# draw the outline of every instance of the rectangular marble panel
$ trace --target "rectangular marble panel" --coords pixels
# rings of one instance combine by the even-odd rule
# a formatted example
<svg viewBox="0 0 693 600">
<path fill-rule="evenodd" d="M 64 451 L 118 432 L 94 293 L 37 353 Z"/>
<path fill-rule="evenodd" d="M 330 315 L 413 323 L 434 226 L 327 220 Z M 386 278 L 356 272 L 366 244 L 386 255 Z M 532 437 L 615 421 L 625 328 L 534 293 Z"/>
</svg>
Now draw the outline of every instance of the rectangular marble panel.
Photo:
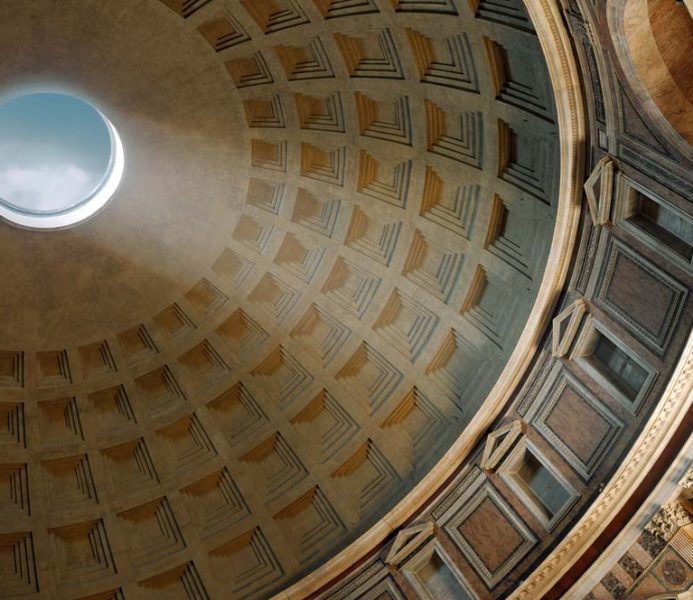
<svg viewBox="0 0 693 600">
<path fill-rule="evenodd" d="M 527 554 L 537 542 L 537 538 L 486 477 L 483 473 L 471 484 L 469 488 L 450 508 L 440 519 L 440 524 L 462 553 L 468 560 L 489 588 L 494 588 Z"/>
<path fill-rule="evenodd" d="M 525 417 L 586 481 L 588 481 L 623 428 L 623 423 L 584 386 L 558 362 Z"/>
<path fill-rule="evenodd" d="M 594 299 L 597 304 L 625 326 L 640 340 L 660 356 L 664 355 L 678 323 L 688 292 L 685 286 L 631 249 L 618 239 L 608 236 L 602 245 L 604 258 L 594 289 Z"/>
</svg>

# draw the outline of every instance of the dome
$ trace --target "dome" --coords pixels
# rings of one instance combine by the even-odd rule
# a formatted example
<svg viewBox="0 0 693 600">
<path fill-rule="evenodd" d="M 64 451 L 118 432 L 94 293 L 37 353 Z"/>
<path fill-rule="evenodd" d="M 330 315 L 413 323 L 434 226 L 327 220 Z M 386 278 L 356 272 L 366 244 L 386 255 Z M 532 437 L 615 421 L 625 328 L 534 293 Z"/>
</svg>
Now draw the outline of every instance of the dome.
<svg viewBox="0 0 693 600">
<path fill-rule="evenodd" d="M 40 97 L 66 144 L 85 144 L 72 163 L 98 166 L 63 199 L 60 182 L 39 174 L 41 199 L 16 203 L 0 172 L 0 315 L 0 489 L 9 491 L 0 502 L 0 598 L 297 598 L 317 594 L 341 598 L 496 597 L 509 593 L 562 540 L 659 404 L 690 330 L 689 207 L 631 175 L 626 167 L 587 156 L 585 121 L 575 59 L 554 11 L 513 0 L 120 0 L 71 0 L 58 6 L 43 0 L 12 0 L 0 3 L 0 133 L 4 109 L 17 99 Z M 427 559 L 389 583 L 363 584 L 362 565 L 387 564 L 398 570 L 415 535 Z M 101 127 L 101 147 L 91 146 L 61 111 L 65 98 L 81 102 Z M 649 202 L 678 216 L 684 226 L 651 216 L 670 236 L 640 225 Z M 620 220 L 631 235 L 652 237 L 637 259 L 626 236 L 594 233 Z M 25 134 L 0 155 L 6 171 L 20 159 Z M 642 282 L 641 297 L 610 284 L 611 280 Z M 674 271 L 657 263 L 658 248 L 673 236 L 667 250 Z M 649 321 L 643 297 L 667 314 L 660 322 Z M 92 206 L 71 220 L 40 221 L 49 217 Z M 631 198 L 612 210 L 606 189 Z M 16 219 L 2 207 L 35 216 L 34 222 Z M 460 575 L 447 575 L 442 566 L 465 563 Z M 599 436 L 570 437 L 571 424 Z M 641 341 L 647 352 L 631 352 L 630 339 Z M 475 539 L 492 539 L 496 549 L 484 550 Z M 517 543 L 505 559 L 502 548 L 511 537 Z M 552 397 L 554 413 L 534 397 Z"/>
</svg>

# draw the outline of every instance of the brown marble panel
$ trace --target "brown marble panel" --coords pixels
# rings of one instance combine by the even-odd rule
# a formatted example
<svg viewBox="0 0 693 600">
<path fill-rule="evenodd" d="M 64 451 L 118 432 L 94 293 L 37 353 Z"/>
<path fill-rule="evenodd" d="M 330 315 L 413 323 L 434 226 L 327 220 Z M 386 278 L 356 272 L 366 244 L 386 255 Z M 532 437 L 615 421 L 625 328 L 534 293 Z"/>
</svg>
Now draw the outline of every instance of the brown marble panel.
<svg viewBox="0 0 693 600">
<path fill-rule="evenodd" d="M 566 387 L 560 395 L 545 420 L 545 424 L 569 447 L 582 462 L 586 463 L 590 461 L 604 439 L 610 432 L 611 424 L 586 401 L 570 387 Z M 580 426 L 576 427 L 577 422 Z"/>
<path fill-rule="evenodd" d="M 513 525 L 493 502 L 487 497 L 456 529 L 465 537 L 489 571 L 495 571 L 523 544 L 524 538 L 518 533 Z"/>
<path fill-rule="evenodd" d="M 632 330 L 633 334 L 660 355 L 665 353 L 676 327 L 687 296 L 687 290 L 682 284 L 616 239 L 610 237 L 606 243 L 604 262 L 594 299 L 619 320 Z"/>
</svg>

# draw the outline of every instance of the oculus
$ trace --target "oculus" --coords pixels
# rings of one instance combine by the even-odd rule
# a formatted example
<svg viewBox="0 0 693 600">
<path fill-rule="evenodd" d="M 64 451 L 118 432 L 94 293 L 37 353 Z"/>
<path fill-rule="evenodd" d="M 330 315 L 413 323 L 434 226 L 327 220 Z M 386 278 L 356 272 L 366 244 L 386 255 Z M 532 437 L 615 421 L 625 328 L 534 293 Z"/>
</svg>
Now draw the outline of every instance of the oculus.
<svg viewBox="0 0 693 600">
<path fill-rule="evenodd" d="M 0 216 L 11 222 L 24 227 L 39 229 L 63 228 L 86 220 L 106 205 L 117 189 L 123 176 L 125 159 L 123 146 L 115 127 L 99 110 L 85 100 L 69 94 L 53 92 L 42 92 L 11 96 L 0 101 Z"/>
</svg>

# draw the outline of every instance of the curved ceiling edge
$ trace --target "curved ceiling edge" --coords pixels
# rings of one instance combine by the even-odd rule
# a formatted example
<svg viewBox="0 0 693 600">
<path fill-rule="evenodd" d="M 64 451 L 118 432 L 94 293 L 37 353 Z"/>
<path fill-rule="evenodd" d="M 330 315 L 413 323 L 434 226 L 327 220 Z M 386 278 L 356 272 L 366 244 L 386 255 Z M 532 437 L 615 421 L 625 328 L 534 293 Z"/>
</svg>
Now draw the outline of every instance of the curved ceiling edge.
<svg viewBox="0 0 693 600">
<path fill-rule="evenodd" d="M 328 561 L 289 587 L 272 597 L 276 600 L 292 600 L 307 597 L 327 585 L 363 558 L 424 506 L 469 454 L 501 411 L 521 380 L 538 347 L 539 340 L 544 334 L 564 285 L 575 246 L 583 191 L 586 132 L 585 116 L 577 63 L 558 6 L 548 0 L 525 3 L 543 51 L 555 96 L 560 140 L 560 175 L 555 230 L 545 272 L 531 314 L 514 350 L 499 378 L 472 421 L 433 468 L 399 503 L 366 532 Z"/>
</svg>

